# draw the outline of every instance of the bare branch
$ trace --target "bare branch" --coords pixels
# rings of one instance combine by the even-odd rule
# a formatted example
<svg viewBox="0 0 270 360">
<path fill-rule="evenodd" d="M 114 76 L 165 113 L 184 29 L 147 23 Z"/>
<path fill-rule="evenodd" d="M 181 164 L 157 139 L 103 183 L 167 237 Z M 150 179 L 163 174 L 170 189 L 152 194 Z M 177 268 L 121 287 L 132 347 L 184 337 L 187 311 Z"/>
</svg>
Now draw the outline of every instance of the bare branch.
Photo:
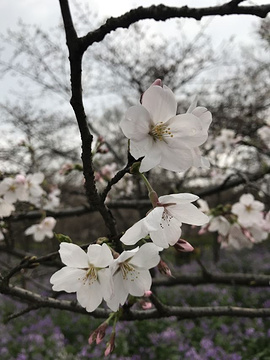
<svg viewBox="0 0 270 360">
<path fill-rule="evenodd" d="M 92 146 L 93 136 L 90 132 L 88 125 L 83 103 L 82 94 L 82 59 L 84 51 L 82 50 L 81 41 L 77 36 L 77 34 L 73 24 L 68 2 L 68 0 L 59 0 L 66 34 L 67 44 L 69 50 L 69 54 L 71 78 L 71 90 L 72 94 L 70 102 L 75 113 L 81 135 L 82 145 L 82 153 L 83 171 L 85 179 L 85 188 L 89 204 L 99 211 L 103 218 L 106 225 L 110 231 L 111 235 L 116 235 L 115 222 L 110 212 L 100 198 L 95 185 L 93 164 L 92 161 Z"/>
<path fill-rule="evenodd" d="M 198 285 L 209 284 L 232 285 L 242 286 L 257 287 L 270 287 L 270 275 L 245 274 L 239 273 L 217 273 L 207 272 L 207 274 L 198 275 L 174 274 L 174 278 L 154 278 L 152 287 L 164 286 L 187 285 Z"/>
<path fill-rule="evenodd" d="M 147 8 L 139 7 L 130 11 L 119 17 L 112 17 L 106 21 L 106 23 L 94 31 L 90 32 L 85 36 L 81 38 L 83 51 L 84 51 L 95 42 L 99 42 L 103 40 L 106 35 L 119 28 L 127 28 L 132 24 L 145 19 L 151 19 L 164 21 L 168 19 L 177 18 L 192 18 L 200 21 L 202 17 L 220 15 L 220 16 L 238 14 L 238 15 L 242 14 L 258 16 L 258 17 L 265 18 L 270 10 L 270 5 L 250 6 L 237 6 L 242 1 L 232 1 L 219 6 L 203 8 L 190 8 L 186 6 L 178 8 L 166 6 L 162 4 L 156 6 L 154 5 Z"/>
<path fill-rule="evenodd" d="M 259 308 L 259 309 L 235 307 L 229 306 L 205 307 L 181 307 L 162 305 L 162 312 L 156 309 L 147 311 L 124 309 L 121 320 L 129 321 L 138 320 L 155 319 L 167 317 L 176 316 L 180 319 L 187 319 L 204 317 L 223 316 L 246 317 L 250 318 L 257 317 L 261 317 L 263 318 L 270 317 L 270 308 Z M 90 314 L 75 301 L 60 300 L 49 297 L 44 297 L 27 290 L 14 286 L 7 286 L 0 280 L 0 292 L 9 296 L 16 297 L 23 301 L 28 302 L 40 308 L 51 308 L 65 310 L 76 313 L 84 314 L 96 318 L 108 318 L 110 311 L 102 309 L 97 309 Z"/>
</svg>

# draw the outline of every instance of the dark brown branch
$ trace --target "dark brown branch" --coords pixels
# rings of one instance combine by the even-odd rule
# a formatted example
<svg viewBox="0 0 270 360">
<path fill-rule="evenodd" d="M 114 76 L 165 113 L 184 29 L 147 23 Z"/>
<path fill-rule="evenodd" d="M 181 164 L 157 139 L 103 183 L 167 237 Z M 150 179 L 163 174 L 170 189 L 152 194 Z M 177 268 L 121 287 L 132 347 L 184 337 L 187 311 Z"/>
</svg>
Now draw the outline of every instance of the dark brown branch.
<svg viewBox="0 0 270 360">
<path fill-rule="evenodd" d="M 262 179 L 265 175 L 270 174 L 270 167 L 263 172 L 260 172 L 253 174 L 246 175 L 245 177 L 234 174 L 229 175 L 223 182 L 222 184 L 198 191 L 195 193 L 200 197 L 209 196 L 235 187 L 244 184 L 248 182 L 254 182 Z M 110 209 L 146 209 L 151 207 L 150 200 L 116 200 L 108 202 L 106 206 Z M 78 207 L 63 209 L 64 210 L 47 211 L 47 216 L 52 216 L 56 218 L 60 218 L 72 216 L 78 216 L 96 211 L 98 210 L 91 206 L 78 206 Z M 42 211 L 37 210 L 24 213 L 11 215 L 8 220 L 13 222 L 20 221 L 26 219 L 39 219 L 42 215 Z M 125 168 L 116 175 L 116 182 L 118 181 L 118 177 L 122 177 L 126 172 Z M 108 193 L 108 190 L 104 191 L 102 198 Z M 114 180 L 112 179 L 111 183 L 107 186 L 109 187 L 113 184 Z M 236 180 L 231 178 L 236 177 Z"/>
<path fill-rule="evenodd" d="M 227 273 L 220 273 L 207 271 L 202 271 L 202 274 L 195 275 L 175 274 L 173 278 L 153 278 L 153 287 L 165 286 L 169 287 L 179 285 L 190 285 L 194 286 L 208 284 L 231 285 L 254 287 L 270 287 L 270 275 L 257 274 Z M 10 272 L 3 279 L 8 280 L 15 274 L 22 269 L 31 267 L 36 264 L 40 264 L 52 266 L 61 267 L 62 263 L 59 261 L 55 261 L 59 258 L 59 253 L 55 252 L 39 257 L 37 257 L 32 254 L 17 251 L 0 245 L 0 251 L 8 253 L 15 256 L 20 259 L 23 259 L 19 265 L 10 270 Z M 85 251 L 89 245 L 89 244 L 81 245 Z"/>
<path fill-rule="evenodd" d="M 224 180 L 222 184 L 215 186 L 210 187 L 207 189 L 202 190 L 197 192 L 196 194 L 200 197 L 209 196 L 235 187 L 246 183 L 248 182 L 252 182 L 257 181 L 263 178 L 265 175 L 270 174 L 270 167 L 265 170 L 265 171 L 247 175 L 243 176 L 235 175 L 237 179 L 230 180 L 232 176 L 233 175 L 229 175 L 229 177 Z"/>
<path fill-rule="evenodd" d="M 117 18 L 112 17 L 106 21 L 106 23 L 94 31 L 90 32 L 85 36 L 81 38 L 83 51 L 84 51 L 95 42 L 99 42 L 103 40 L 106 35 L 119 28 L 127 28 L 132 24 L 140 20 L 151 19 L 164 21 L 168 19 L 177 18 L 192 18 L 200 21 L 202 17 L 219 15 L 220 16 L 237 14 L 240 15 L 242 14 L 258 16 L 258 17 L 265 18 L 270 10 L 270 5 L 250 6 L 237 6 L 241 1 L 231 1 L 231 2 L 218 6 L 203 8 L 190 8 L 186 6 L 180 8 L 165 6 L 163 4 L 146 8 L 140 7 L 132 10 Z"/>
<path fill-rule="evenodd" d="M 77 207 L 64 209 L 51 211 L 46 211 L 47 216 L 52 216 L 56 218 L 62 218 L 74 216 L 78 216 L 97 211 L 99 211 L 92 206 L 79 206 Z M 114 201 L 110 201 L 106 206 L 110 209 L 137 209 L 150 208 L 151 204 L 149 200 L 118 200 Z M 31 220 L 40 219 L 43 213 L 41 210 L 30 211 L 25 213 L 15 214 L 11 215 L 8 219 L 9 221 L 14 222 L 21 221 L 27 219 Z"/>
<path fill-rule="evenodd" d="M 207 272 L 207 274 L 195 275 L 188 275 L 182 274 L 180 275 L 176 275 L 172 278 L 153 278 L 153 287 L 165 286 L 186 285 L 194 285 L 192 286 L 207 284 L 233 285 L 241 286 L 258 287 L 270 287 L 270 275 L 245 274 L 239 273 L 217 273 Z"/>
<path fill-rule="evenodd" d="M 166 305 L 162 305 L 163 311 L 160 313 L 157 309 L 145 311 L 128 309 L 128 311 L 124 311 L 121 320 L 129 321 L 138 320 L 155 319 L 167 317 L 176 316 L 181 319 L 187 319 L 205 317 L 222 316 L 245 317 L 253 318 L 254 317 L 270 317 L 270 308 L 261 308 L 257 309 L 249 308 L 244 308 L 228 306 L 206 307 L 171 307 Z M 26 302 L 30 302 L 34 306 L 41 308 L 51 308 L 70 311 L 76 313 L 86 314 L 95 318 L 106 318 L 110 315 L 110 310 L 98 309 L 91 313 L 90 314 L 75 301 L 60 300 L 49 297 L 43 297 L 30 291 L 14 286 L 7 286 L 0 280 L 0 291 L 4 294 L 14 297 Z"/>
<path fill-rule="evenodd" d="M 86 193 L 89 204 L 99 211 L 102 216 L 107 227 L 112 235 L 116 235 L 115 222 L 110 212 L 100 198 L 95 185 L 93 164 L 92 159 L 92 145 L 93 137 L 89 129 L 87 122 L 87 118 L 84 109 L 82 94 L 82 59 L 84 52 L 81 45 L 81 39 L 78 38 L 73 24 L 68 2 L 68 0 L 59 0 L 64 24 L 69 55 L 71 78 L 71 92 L 72 94 L 70 102 L 73 108 L 78 124 L 81 136 L 82 144 L 82 153 L 83 171 L 85 179 L 85 185 Z"/>
</svg>

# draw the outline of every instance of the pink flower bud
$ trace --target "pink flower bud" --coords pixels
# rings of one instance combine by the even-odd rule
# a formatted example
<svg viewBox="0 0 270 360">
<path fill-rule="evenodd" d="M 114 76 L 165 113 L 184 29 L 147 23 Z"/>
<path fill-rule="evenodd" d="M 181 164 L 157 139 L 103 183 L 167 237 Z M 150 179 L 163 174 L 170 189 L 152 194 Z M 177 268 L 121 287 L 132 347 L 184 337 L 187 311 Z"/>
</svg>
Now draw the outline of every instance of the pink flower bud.
<svg viewBox="0 0 270 360">
<path fill-rule="evenodd" d="M 108 326 L 108 324 L 107 322 L 103 322 L 90 336 L 88 340 L 88 343 L 91 344 L 95 341 L 96 341 L 96 344 L 99 344 L 103 339 L 106 333 L 106 330 Z"/>
<path fill-rule="evenodd" d="M 104 141 L 105 141 L 103 136 L 99 135 L 98 138 L 97 142 L 98 141 L 100 143 L 104 143 Z"/>
<path fill-rule="evenodd" d="M 150 290 L 146 291 L 145 290 L 144 297 L 150 297 L 152 295 L 152 291 Z"/>
<path fill-rule="evenodd" d="M 104 355 L 107 356 L 112 353 L 115 348 L 115 333 L 112 333 L 111 337 L 108 343 L 107 343 Z"/>
<path fill-rule="evenodd" d="M 163 87 L 162 80 L 160 79 L 156 79 L 152 84 L 151 86 L 155 85 L 158 86 Z"/>
<path fill-rule="evenodd" d="M 26 182 L 26 177 L 24 175 L 20 174 L 18 174 L 17 176 L 16 174 L 15 180 L 17 184 L 25 184 Z"/>
<path fill-rule="evenodd" d="M 150 88 L 152 86 L 158 86 L 163 87 L 162 81 L 161 79 L 157 79 L 151 84 Z M 143 93 L 140 98 L 140 103 L 142 103 L 142 101 L 144 93 Z"/>
<path fill-rule="evenodd" d="M 97 329 L 93 332 L 92 332 L 88 340 L 88 343 L 91 344 L 96 341 L 97 335 Z"/>
<path fill-rule="evenodd" d="M 64 163 L 59 171 L 60 176 L 61 175 L 65 175 L 71 172 L 74 168 L 73 164 L 69 163 L 66 163 L 65 165 Z"/>
<path fill-rule="evenodd" d="M 165 275 L 169 277 L 172 277 L 171 271 L 167 264 L 162 260 L 161 259 L 158 265 L 158 269 L 160 273 Z"/>
<path fill-rule="evenodd" d="M 256 242 L 250 231 L 245 228 L 242 228 L 242 231 L 245 236 L 253 243 L 254 243 Z"/>
<path fill-rule="evenodd" d="M 187 241 L 183 239 L 179 239 L 177 243 L 174 245 L 174 249 L 175 247 L 176 251 L 181 252 L 192 252 L 194 249 L 191 244 L 187 242 Z"/>
<path fill-rule="evenodd" d="M 148 310 L 152 308 L 152 303 L 151 302 L 143 301 L 142 300 L 141 305 L 142 309 L 144 310 Z"/>
</svg>

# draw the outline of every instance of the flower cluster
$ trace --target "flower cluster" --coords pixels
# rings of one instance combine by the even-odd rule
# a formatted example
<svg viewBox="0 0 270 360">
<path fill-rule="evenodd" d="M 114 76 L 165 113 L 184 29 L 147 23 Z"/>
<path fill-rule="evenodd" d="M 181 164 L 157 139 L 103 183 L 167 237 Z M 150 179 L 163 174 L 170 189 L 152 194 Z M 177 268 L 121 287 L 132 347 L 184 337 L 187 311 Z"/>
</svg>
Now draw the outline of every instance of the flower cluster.
<svg viewBox="0 0 270 360">
<path fill-rule="evenodd" d="M 208 129 L 211 123 L 212 119 L 211 113 L 204 107 L 196 107 L 196 101 L 193 102 L 185 114 L 177 114 L 177 103 L 173 92 L 158 79 L 144 93 L 141 99 L 141 105 L 137 105 L 133 106 L 127 110 L 125 118 L 120 123 L 121 128 L 125 136 L 130 139 L 130 153 L 136 159 L 143 157 L 140 167 L 140 172 L 145 172 L 151 169 L 157 165 L 165 169 L 178 172 L 186 170 L 192 166 L 201 167 L 209 167 L 208 161 L 200 155 L 199 146 L 203 144 L 207 139 L 208 135 Z"/>
<path fill-rule="evenodd" d="M 43 241 L 45 237 L 52 238 L 53 236 L 53 230 L 56 224 L 56 220 L 52 217 L 46 217 L 38 224 L 33 225 L 26 229 L 25 231 L 25 235 L 33 235 L 34 240 L 38 242 L 39 242 Z"/>
<path fill-rule="evenodd" d="M 207 203 L 202 200 L 199 200 L 202 210 L 210 215 L 210 219 L 209 223 L 201 229 L 199 233 L 202 234 L 207 231 L 212 232 L 218 232 L 218 240 L 220 243 L 222 248 L 239 250 L 243 248 L 252 248 L 253 245 L 267 239 L 270 229 L 270 212 L 264 214 L 264 205 L 262 202 L 255 200 L 252 194 L 244 194 L 240 197 L 239 201 L 231 206 L 226 206 L 216 209 L 209 209 Z"/>
<path fill-rule="evenodd" d="M 42 208 L 44 210 L 53 210 L 59 206 L 60 202 L 59 195 L 60 197 L 60 190 L 55 187 L 50 190 L 52 191 L 47 194 L 41 186 L 44 180 L 44 174 L 40 172 L 39 173 L 29 174 L 28 175 L 18 174 L 14 177 L 5 177 L 0 183 L 0 218 L 4 218 L 10 216 L 13 211 L 15 211 L 15 206 L 17 202 L 22 202 L 29 203 L 38 208 Z M 52 231 L 56 223 L 55 219 L 51 217 L 45 217 L 39 224 L 33 225 L 24 231 L 26 235 L 33 235 L 35 241 L 42 241 L 46 236 L 50 238 L 54 236 Z M 0 232 L 0 240 L 4 240 L 4 230 Z"/>
<path fill-rule="evenodd" d="M 173 245 L 177 251 L 192 251 L 193 247 L 188 242 L 181 238 L 181 227 L 182 223 L 201 226 L 208 222 L 208 217 L 192 203 L 199 198 L 192 194 L 171 194 L 158 197 L 143 173 L 158 165 L 163 168 L 174 171 L 183 171 L 194 165 L 198 167 L 209 167 L 208 161 L 200 155 L 199 146 L 205 142 L 208 135 L 207 131 L 212 120 L 211 114 L 205 107 L 196 107 L 196 101 L 192 103 L 185 114 L 176 114 L 177 103 L 173 93 L 168 87 L 162 85 L 161 80 L 157 79 L 142 96 L 141 103 L 128 109 L 125 118 L 120 125 L 124 133 L 130 140 L 130 154 L 141 163 L 133 169 L 132 173 L 141 176 L 148 190 L 153 209 L 143 218 L 126 231 L 120 240 L 124 245 L 135 245 L 140 239 L 142 245 L 130 250 L 125 250 L 119 254 L 107 245 L 108 241 L 90 245 L 85 253 L 78 245 L 67 243 L 61 243 L 59 252 L 62 261 L 66 266 L 51 276 L 51 282 L 55 291 L 76 292 L 78 301 L 89 312 L 94 311 L 104 300 L 109 308 L 115 313 L 128 300 L 128 296 L 141 297 L 150 291 L 152 280 L 149 270 L 158 265 L 160 272 L 170 276 L 171 272 L 166 263 L 160 259 L 159 252 Z M 103 168 L 96 176 L 97 180 L 110 178 L 115 170 L 114 164 Z M 100 342 L 100 329 L 90 338 Z"/>
<path fill-rule="evenodd" d="M 57 291 L 76 292 L 78 301 L 87 311 L 92 312 L 99 306 L 104 298 L 110 310 L 117 311 L 120 305 L 124 304 L 129 294 L 136 296 L 143 296 L 146 291 L 149 291 L 152 281 L 149 269 L 156 266 L 160 260 L 158 247 L 153 244 L 148 243 L 129 251 L 124 251 L 114 259 L 111 251 L 107 244 L 93 244 L 88 247 L 87 253 L 78 246 L 74 244 L 66 243 L 61 243 L 59 252 L 62 262 L 67 265 L 52 275 L 50 281 L 53 285 L 53 290 Z"/>
<path fill-rule="evenodd" d="M 59 200 L 60 191 L 58 188 L 54 188 L 48 195 L 41 186 L 44 180 L 44 174 L 39 172 L 40 173 L 28 174 L 29 175 L 18 174 L 14 177 L 7 177 L 3 179 L 0 183 L 0 218 L 10 216 L 11 212 L 15 210 L 14 204 L 19 201 L 23 202 L 27 202 L 33 205 L 38 208 L 42 208 L 46 210 L 52 210 L 59 206 L 60 201 Z"/>
</svg>

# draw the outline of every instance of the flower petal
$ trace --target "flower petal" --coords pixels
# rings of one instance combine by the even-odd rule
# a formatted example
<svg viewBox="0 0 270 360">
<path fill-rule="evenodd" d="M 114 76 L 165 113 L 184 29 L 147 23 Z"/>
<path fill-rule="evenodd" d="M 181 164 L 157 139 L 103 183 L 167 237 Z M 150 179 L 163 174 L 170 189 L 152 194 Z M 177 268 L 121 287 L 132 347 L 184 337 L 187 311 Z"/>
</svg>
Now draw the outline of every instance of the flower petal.
<svg viewBox="0 0 270 360">
<path fill-rule="evenodd" d="M 95 265 L 93 266 L 98 267 L 102 268 L 111 265 L 109 264 L 113 261 L 113 257 L 111 251 L 105 242 L 102 246 L 98 244 L 93 244 L 88 247 L 87 252 L 88 259 L 90 264 Z"/>
<path fill-rule="evenodd" d="M 129 108 L 125 114 L 125 118 L 120 122 L 120 126 L 125 136 L 130 139 L 137 141 L 139 141 L 147 137 L 150 130 L 151 124 L 151 118 L 149 113 L 144 107 L 140 105 L 136 105 Z"/>
<path fill-rule="evenodd" d="M 198 146 L 204 143 L 208 136 L 207 131 L 203 129 L 202 121 L 197 117 L 190 113 L 186 114 L 181 114 L 174 117 L 169 120 L 166 125 L 170 127 L 170 130 L 173 135 L 168 142 L 168 146 L 173 147 L 185 147 L 183 146 L 194 148 L 192 147 Z"/>
<path fill-rule="evenodd" d="M 136 266 L 137 267 L 142 268 L 149 269 L 156 266 L 159 263 L 160 259 L 159 252 L 160 250 L 155 244 L 151 243 L 147 243 L 143 245 L 142 245 L 138 251 L 133 257 L 130 261 L 129 263 Z"/>
<path fill-rule="evenodd" d="M 80 246 L 70 243 L 63 242 L 60 244 L 60 248 L 59 252 L 62 262 L 66 265 L 70 267 L 79 268 L 88 268 L 89 266 L 88 259 L 87 255 L 84 250 L 79 247 Z"/>
<path fill-rule="evenodd" d="M 199 199 L 199 197 L 193 194 L 187 193 L 182 193 L 180 194 L 173 194 L 161 196 L 159 198 L 159 202 L 162 204 L 174 203 L 179 204 L 186 204 L 192 202 L 193 202 Z"/>
<path fill-rule="evenodd" d="M 202 107 L 196 107 L 192 112 L 192 114 L 198 117 L 199 117 L 202 122 L 203 129 L 207 132 L 212 121 L 212 116 L 211 112 L 206 109 L 208 108 Z"/>
<path fill-rule="evenodd" d="M 165 122 L 176 114 L 177 104 L 175 97 L 172 91 L 168 87 L 164 85 L 163 87 L 157 86 L 150 86 L 144 93 L 142 99 L 142 104 L 148 111 L 155 126 L 158 122 Z"/>
<path fill-rule="evenodd" d="M 102 301 L 102 293 L 100 285 L 98 281 L 91 282 L 91 286 L 87 281 L 83 283 L 77 291 L 77 298 L 82 307 L 86 308 L 87 311 L 90 312 L 94 311 L 101 303 Z"/>
<path fill-rule="evenodd" d="M 145 219 L 144 218 L 142 219 L 136 223 L 126 231 L 124 235 L 120 238 L 120 241 L 124 243 L 126 245 L 133 245 L 139 241 L 141 239 L 148 235 L 148 231 L 144 224 Z"/>
<path fill-rule="evenodd" d="M 169 245 L 173 245 L 178 241 L 180 237 L 182 232 L 181 229 L 181 222 L 180 222 L 176 219 L 174 217 L 170 217 L 164 216 L 162 219 L 159 230 L 150 233 L 150 236 L 155 245 L 165 248 L 168 248 Z"/>
<path fill-rule="evenodd" d="M 178 205 L 174 205 L 170 206 L 167 208 L 170 214 L 174 217 L 180 222 L 192 225 L 203 225 L 209 221 L 209 220 L 208 216 L 201 212 L 195 205 L 191 204 L 187 204 L 181 205 L 182 204 Z"/>
<path fill-rule="evenodd" d="M 161 148 L 155 142 L 152 147 L 146 155 L 145 153 L 145 156 L 141 163 L 140 168 L 140 172 L 146 172 L 148 171 L 159 164 L 161 159 L 162 154 L 161 153 Z"/>
<path fill-rule="evenodd" d="M 65 291 L 69 293 L 74 292 L 76 292 L 80 287 L 83 280 L 86 275 L 86 271 L 85 270 L 72 268 L 66 266 L 61 269 L 52 275 L 50 279 L 50 283 L 53 284 L 52 290 L 57 291 Z"/>
<path fill-rule="evenodd" d="M 159 164 L 162 168 L 172 171 L 181 172 L 179 171 L 184 171 L 191 167 L 193 164 L 193 157 L 191 152 L 190 149 L 184 148 L 174 148 L 168 147 L 164 142 L 162 145 L 161 158 Z"/>
<path fill-rule="evenodd" d="M 114 291 L 112 297 L 108 299 L 105 299 L 109 308 L 113 311 L 115 312 L 119 309 L 119 305 L 123 305 L 124 304 L 126 300 L 128 295 L 128 291 L 126 287 L 124 286 L 123 281 L 122 272 L 120 271 L 113 276 Z"/>
<path fill-rule="evenodd" d="M 146 291 L 150 290 L 152 282 L 152 279 L 150 274 L 148 270 L 142 269 L 136 269 L 135 267 L 134 271 L 130 272 L 127 273 L 127 278 L 125 281 L 125 286 L 130 294 L 133 296 L 143 296 Z"/>
<path fill-rule="evenodd" d="M 154 144 L 153 145 L 154 141 L 153 138 L 149 135 L 139 141 L 130 140 L 130 152 L 132 156 L 136 159 L 140 158 L 140 157 L 144 156 L 150 151 Z"/>
</svg>

